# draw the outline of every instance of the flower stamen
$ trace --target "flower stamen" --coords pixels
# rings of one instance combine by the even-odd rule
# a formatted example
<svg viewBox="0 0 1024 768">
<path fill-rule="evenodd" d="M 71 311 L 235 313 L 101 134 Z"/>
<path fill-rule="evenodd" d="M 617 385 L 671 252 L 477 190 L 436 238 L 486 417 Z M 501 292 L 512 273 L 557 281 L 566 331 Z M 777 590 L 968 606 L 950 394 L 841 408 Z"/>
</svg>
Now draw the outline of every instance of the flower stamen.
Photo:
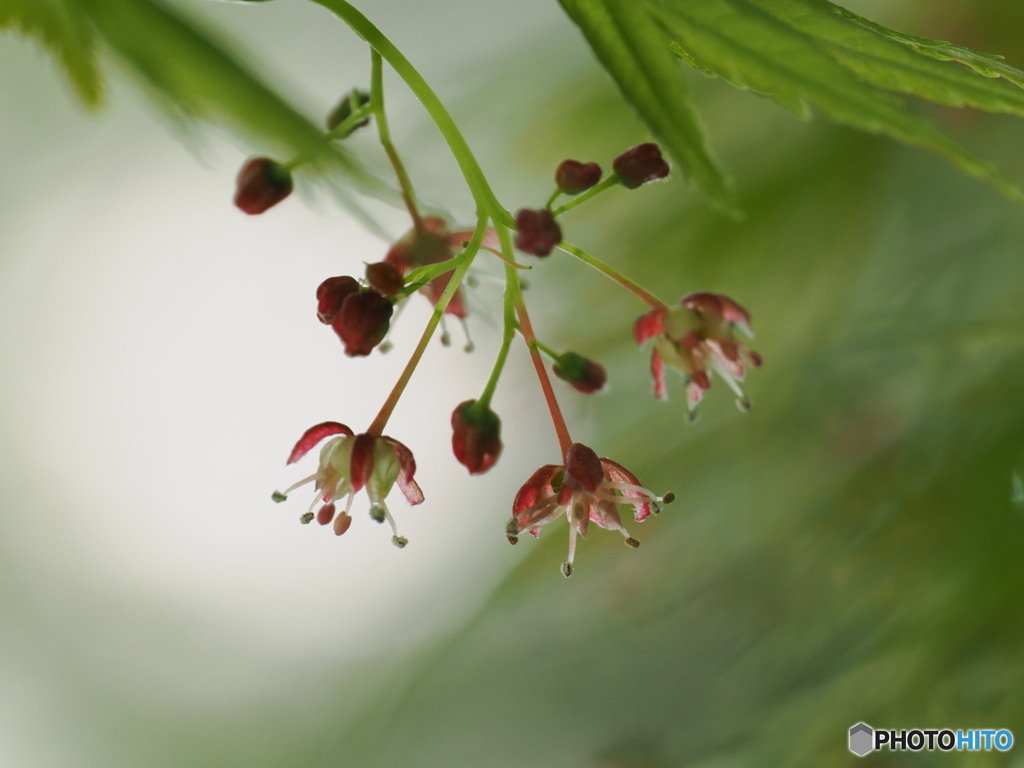
<svg viewBox="0 0 1024 768">
<path fill-rule="evenodd" d="M 317 474 L 315 473 L 292 484 L 282 492 L 276 491 L 272 494 L 272 498 L 275 502 L 279 503 L 286 500 L 289 494 L 290 494 L 295 490 L 317 479 Z"/>
</svg>

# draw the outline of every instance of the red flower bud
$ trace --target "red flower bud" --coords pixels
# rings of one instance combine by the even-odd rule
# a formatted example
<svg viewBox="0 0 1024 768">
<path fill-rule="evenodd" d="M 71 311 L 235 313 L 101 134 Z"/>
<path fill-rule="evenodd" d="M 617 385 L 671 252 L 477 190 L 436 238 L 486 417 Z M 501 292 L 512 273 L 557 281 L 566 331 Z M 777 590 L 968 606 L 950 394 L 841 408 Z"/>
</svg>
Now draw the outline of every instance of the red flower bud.
<svg viewBox="0 0 1024 768">
<path fill-rule="evenodd" d="M 663 159 L 659 146 L 654 143 L 645 143 L 633 147 L 617 157 L 612 164 L 621 184 L 630 189 L 638 187 L 645 183 L 666 177 L 670 169 L 669 164 Z"/>
<path fill-rule="evenodd" d="M 515 246 L 523 252 L 542 257 L 549 255 L 551 251 L 562 239 L 561 229 L 548 209 L 521 209 L 516 216 L 516 223 L 517 233 L 515 237 Z"/>
<path fill-rule="evenodd" d="M 337 276 L 326 279 L 317 288 L 316 295 L 318 302 L 317 314 L 320 321 L 325 324 L 330 324 L 340 310 L 345 299 L 351 294 L 359 290 L 359 283 L 351 276 Z"/>
<path fill-rule="evenodd" d="M 367 265 L 365 273 L 367 282 L 382 295 L 392 297 L 399 293 L 404 287 L 404 279 L 402 273 L 391 263 L 385 261 Z"/>
<path fill-rule="evenodd" d="M 460 404 L 454 411 L 452 415 L 453 436 L 452 441 L 453 450 L 458 461 L 468 469 L 470 474 L 480 474 L 487 471 L 497 460 L 503 448 L 500 438 L 501 423 L 499 417 L 488 408 L 481 406 L 476 400 L 469 400 Z"/>
<path fill-rule="evenodd" d="M 249 159 L 243 166 L 237 178 L 237 189 L 233 204 L 246 213 L 252 215 L 261 214 L 290 195 L 293 189 L 293 183 L 290 173 L 286 167 L 268 158 L 260 157 Z"/>
<path fill-rule="evenodd" d="M 564 160 L 556 170 L 555 180 L 558 187 L 563 193 L 574 195 L 578 194 L 592 187 L 600 181 L 602 173 L 600 166 L 596 163 L 583 163 L 573 160 Z"/>
<path fill-rule="evenodd" d="M 329 114 L 327 118 L 326 123 L 328 130 L 333 130 L 350 117 L 353 111 L 351 94 L 345 96 L 334 108 Z M 369 103 L 370 98 L 369 94 L 358 90 L 356 93 L 358 103 L 355 108 L 359 108 Z M 345 133 L 346 137 L 359 128 L 366 126 L 369 122 L 369 117 L 355 124 L 349 131 Z"/>
<path fill-rule="evenodd" d="M 573 352 L 566 352 L 558 357 L 553 366 L 553 370 L 556 376 L 570 384 L 576 390 L 586 394 L 591 394 L 601 391 L 607 383 L 607 377 L 604 367 L 595 361 Z"/>
<path fill-rule="evenodd" d="M 391 302 L 372 289 L 361 289 L 348 295 L 331 323 L 333 328 L 344 344 L 346 356 L 366 356 L 381 342 L 387 333 L 393 309 Z"/>
</svg>

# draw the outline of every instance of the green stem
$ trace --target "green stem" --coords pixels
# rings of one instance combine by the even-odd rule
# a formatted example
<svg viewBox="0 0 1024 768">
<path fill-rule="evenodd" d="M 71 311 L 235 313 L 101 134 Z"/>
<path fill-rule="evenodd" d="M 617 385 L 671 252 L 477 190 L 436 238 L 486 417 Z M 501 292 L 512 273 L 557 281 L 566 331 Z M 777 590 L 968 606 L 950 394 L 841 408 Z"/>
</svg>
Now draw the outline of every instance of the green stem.
<svg viewBox="0 0 1024 768">
<path fill-rule="evenodd" d="M 653 309 L 666 309 L 667 305 L 651 293 L 618 271 L 579 248 L 563 240 L 557 247 L 597 270 L 634 295 Z"/>
<path fill-rule="evenodd" d="M 461 254 L 434 264 L 429 264 L 416 268 L 405 276 L 406 286 L 398 296 L 408 296 L 415 292 L 438 277 L 457 268 Z"/>
<path fill-rule="evenodd" d="M 330 142 L 341 138 L 345 138 L 352 133 L 356 126 L 363 121 L 374 116 L 374 111 L 368 107 L 361 107 L 352 113 L 334 128 L 327 133 L 326 137 Z"/>
<path fill-rule="evenodd" d="M 354 109 L 347 118 L 326 133 L 325 137 L 328 142 L 346 138 L 356 129 L 361 122 L 374 116 L 374 111 L 369 104 Z M 305 155 L 299 154 L 291 160 L 282 164 L 287 170 L 292 171 L 313 159 L 311 155 Z M 351 105 L 359 104 L 359 94 L 354 88 L 349 97 Z"/>
<path fill-rule="evenodd" d="M 617 176 L 613 174 L 607 177 L 596 185 L 558 208 L 553 210 L 552 213 L 556 217 L 583 203 L 610 188 L 618 185 L 619 181 Z"/>
<path fill-rule="evenodd" d="M 340 18 L 393 68 L 419 100 L 437 127 L 457 162 L 478 207 L 478 215 L 486 214 L 498 221 L 508 221 L 511 217 L 499 204 L 473 154 L 450 114 L 428 84 L 408 60 L 380 30 L 346 0 L 310 0 L 329 10 Z"/>
<path fill-rule="evenodd" d="M 556 188 L 548 200 L 545 206 L 550 211 L 556 199 L 563 193 L 560 188 L 556 187 Z"/>
<path fill-rule="evenodd" d="M 557 361 L 562 356 L 557 351 L 535 338 L 532 343 L 535 347 L 552 359 L 553 361 Z M 522 330 L 517 321 L 515 328 L 522 335 Z"/>
<path fill-rule="evenodd" d="M 504 329 L 502 341 L 492 372 L 479 399 L 479 404 L 488 409 L 495 391 L 506 361 L 517 327 L 515 312 L 516 308 L 511 284 L 516 278 L 515 266 L 504 264 L 506 283 L 506 289 L 504 295 L 504 312 L 503 317 Z"/>
<path fill-rule="evenodd" d="M 371 50 L 371 106 L 377 121 L 379 140 L 393 167 L 401 189 L 402 197 L 413 221 L 415 229 L 419 232 L 424 231 L 424 226 L 415 203 L 415 198 L 411 181 L 391 139 L 384 103 L 382 64 L 381 55 L 377 50 Z"/>
<path fill-rule="evenodd" d="M 533 343 L 540 351 L 548 355 L 552 360 L 556 361 L 560 358 L 560 354 L 558 353 L 538 339 L 535 339 Z"/>
<path fill-rule="evenodd" d="M 393 411 L 405 389 L 449 303 L 460 285 L 463 278 L 478 250 L 487 228 L 488 218 L 481 216 L 478 221 L 472 237 L 464 252 L 456 258 L 459 262 L 448 284 L 436 303 L 432 314 L 414 351 L 385 402 L 367 430 L 368 434 L 377 436 L 381 435 Z"/>
</svg>

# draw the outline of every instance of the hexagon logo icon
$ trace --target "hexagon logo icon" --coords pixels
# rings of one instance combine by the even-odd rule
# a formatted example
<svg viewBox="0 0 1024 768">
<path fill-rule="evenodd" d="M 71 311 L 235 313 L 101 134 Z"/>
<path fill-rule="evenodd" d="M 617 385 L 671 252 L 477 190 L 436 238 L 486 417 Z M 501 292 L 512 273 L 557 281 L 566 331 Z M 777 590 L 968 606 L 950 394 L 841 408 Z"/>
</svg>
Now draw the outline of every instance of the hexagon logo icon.
<svg viewBox="0 0 1024 768">
<path fill-rule="evenodd" d="M 849 751 L 859 757 L 863 757 L 873 751 L 873 728 L 862 721 L 849 728 L 849 736 L 848 745 Z"/>
</svg>

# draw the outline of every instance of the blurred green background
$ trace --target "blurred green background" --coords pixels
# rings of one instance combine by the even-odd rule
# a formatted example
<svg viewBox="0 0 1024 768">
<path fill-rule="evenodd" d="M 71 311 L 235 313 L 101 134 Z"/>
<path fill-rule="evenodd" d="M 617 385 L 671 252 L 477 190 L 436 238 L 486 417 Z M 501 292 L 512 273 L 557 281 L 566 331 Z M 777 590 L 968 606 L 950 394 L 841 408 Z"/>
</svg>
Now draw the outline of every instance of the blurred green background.
<svg viewBox="0 0 1024 768">
<path fill-rule="evenodd" d="M 854 765 L 845 732 L 861 719 L 878 727 L 1008 728 L 1024 739 L 1024 559 L 1024 263 L 1022 209 L 933 156 L 817 121 L 805 123 L 772 104 L 696 74 L 689 79 L 714 152 L 735 179 L 746 219 L 721 219 L 679 178 L 633 192 L 611 192 L 565 218 L 569 238 L 671 300 L 695 289 L 730 294 L 750 309 L 765 367 L 747 381 L 755 410 L 740 415 L 720 381 L 707 396 L 699 423 L 687 424 L 682 386 L 663 404 L 651 398 L 646 356 L 630 342 L 637 301 L 568 257 L 547 259 L 530 274 L 527 298 L 544 341 L 600 358 L 610 371 L 611 391 L 589 400 L 559 388 L 575 437 L 634 470 L 651 489 L 675 491 L 678 502 L 634 532 L 644 543 L 635 553 L 598 529 L 581 547 L 573 580 L 561 578 L 565 525 L 509 549 L 502 532 L 516 488 L 557 449 L 523 353 L 517 352 L 495 403 L 506 424 L 506 456 L 487 477 L 469 479 L 448 453 L 450 409 L 482 388 L 499 331 L 497 269 L 484 265 L 471 298 L 476 354 L 435 346 L 388 430 L 416 450 L 427 504 L 398 514 L 412 545 L 399 553 L 361 515 L 343 540 L 295 524 L 304 504 L 273 507 L 268 492 L 297 478 L 282 461 L 305 426 L 329 418 L 363 427 L 384 397 L 427 315 L 422 302 L 402 317 L 393 354 L 352 361 L 312 318 L 312 292 L 323 277 L 359 270 L 407 227 L 399 211 L 366 204 L 383 238 L 315 188 L 256 220 L 230 207 L 233 177 L 244 156 L 267 147 L 159 116 L 125 70 L 113 67 L 106 111 L 86 115 L 34 44 L 0 36 L 0 146 L 5 147 L 0 199 L 0 419 L 0 681 L 0 766 L 448 766 L 604 768 Z M 553 168 L 566 157 L 604 162 L 647 136 L 553 1 L 416 3 L 379 0 L 362 8 L 407 54 L 451 107 L 500 197 L 512 209 L 546 200 Z M 236 51 L 313 120 L 369 74 L 359 41 L 320 9 L 290 0 L 250 7 L 189 1 L 176 6 L 226 33 Z M 852 2 L 849 7 L 896 28 L 1000 53 L 1024 66 L 1024 10 L 1018 2 Z M 467 221 L 472 209 L 448 155 L 410 94 L 389 80 L 394 135 L 422 196 Z M 1019 121 L 934 109 L 945 129 L 1024 185 Z M 1007 753 L 872 755 L 863 765 L 1024 765 L 1019 746 Z M 353 138 L 354 149 L 383 171 L 370 134 Z"/>
</svg>

